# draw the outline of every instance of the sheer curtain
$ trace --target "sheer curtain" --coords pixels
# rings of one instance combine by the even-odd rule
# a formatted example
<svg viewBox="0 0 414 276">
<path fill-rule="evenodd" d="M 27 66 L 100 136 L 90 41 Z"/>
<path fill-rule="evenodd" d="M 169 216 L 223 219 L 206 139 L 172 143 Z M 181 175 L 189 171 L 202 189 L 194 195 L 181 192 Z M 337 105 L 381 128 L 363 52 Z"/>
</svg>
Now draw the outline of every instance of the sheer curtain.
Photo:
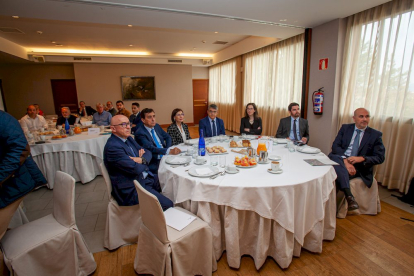
<svg viewBox="0 0 414 276">
<path fill-rule="evenodd" d="M 258 108 L 259 116 L 262 117 L 263 131 L 263 135 L 275 135 L 280 119 L 289 115 L 287 108 L 291 102 L 295 102 L 300 103 L 302 90 L 303 61 L 304 51 L 304 33 L 244 55 L 244 69 L 243 106 L 250 102 L 254 102 Z"/>
<path fill-rule="evenodd" d="M 352 122 L 353 111 L 359 107 L 366 107 L 371 113 L 370 127 L 377 129 L 383 133 L 383 140 L 386 150 L 386 158 L 384 164 L 377 166 L 376 179 L 390 189 L 398 189 L 402 192 L 407 192 L 409 182 L 414 175 L 414 72 L 414 0 L 409 0 L 403 1 L 393 1 L 351 16 L 348 19 L 343 62 L 343 73 L 341 83 L 341 95 L 339 107 L 339 128 L 342 124 Z"/>
<path fill-rule="evenodd" d="M 240 106 L 241 102 L 240 70 L 241 64 L 241 58 L 240 56 L 213 66 L 209 67 L 209 104 L 215 103 L 218 107 L 218 117 L 224 120 L 225 129 L 234 131 L 240 126 L 241 110 Z"/>
</svg>

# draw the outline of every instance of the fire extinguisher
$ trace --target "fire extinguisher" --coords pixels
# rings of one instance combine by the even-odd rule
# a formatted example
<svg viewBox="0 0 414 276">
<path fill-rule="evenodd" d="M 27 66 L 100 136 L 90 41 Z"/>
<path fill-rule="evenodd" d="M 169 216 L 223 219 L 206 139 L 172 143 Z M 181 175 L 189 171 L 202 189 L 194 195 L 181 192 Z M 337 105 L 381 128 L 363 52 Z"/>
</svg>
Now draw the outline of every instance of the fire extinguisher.
<svg viewBox="0 0 414 276">
<path fill-rule="evenodd" d="M 315 115 L 322 115 L 323 113 L 323 105 L 324 95 L 324 91 L 321 89 L 325 88 L 323 87 L 313 92 L 312 98 L 313 106 L 313 110 Z"/>
</svg>

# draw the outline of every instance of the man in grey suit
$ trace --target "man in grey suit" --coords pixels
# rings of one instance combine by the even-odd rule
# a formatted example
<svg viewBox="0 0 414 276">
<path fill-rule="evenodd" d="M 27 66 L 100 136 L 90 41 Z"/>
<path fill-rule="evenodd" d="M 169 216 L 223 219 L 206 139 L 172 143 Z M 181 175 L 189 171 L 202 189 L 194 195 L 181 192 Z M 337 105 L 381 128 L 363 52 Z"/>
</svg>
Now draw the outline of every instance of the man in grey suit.
<svg viewBox="0 0 414 276">
<path fill-rule="evenodd" d="M 307 119 L 300 118 L 300 108 L 298 103 L 294 103 L 289 104 L 288 109 L 291 116 L 281 119 L 279 125 L 276 135 L 276 138 L 285 138 L 291 140 L 301 141 L 306 144 L 309 140 L 309 127 Z"/>
</svg>

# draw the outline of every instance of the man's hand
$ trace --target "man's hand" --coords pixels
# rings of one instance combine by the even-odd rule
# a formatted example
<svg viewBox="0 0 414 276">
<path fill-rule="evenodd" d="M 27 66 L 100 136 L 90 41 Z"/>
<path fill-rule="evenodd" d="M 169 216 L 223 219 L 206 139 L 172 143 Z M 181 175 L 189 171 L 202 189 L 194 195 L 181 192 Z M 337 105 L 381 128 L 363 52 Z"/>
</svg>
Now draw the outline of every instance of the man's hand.
<svg viewBox="0 0 414 276">
<path fill-rule="evenodd" d="M 366 160 L 365 159 L 365 158 L 361 156 L 352 156 L 348 158 L 347 159 L 350 164 L 355 164 L 360 163 Z"/>
<path fill-rule="evenodd" d="M 302 137 L 301 141 L 306 144 L 307 142 L 307 138 L 306 137 Z"/>
<path fill-rule="evenodd" d="M 135 162 L 139 164 L 142 164 L 142 158 L 140 157 L 132 157 L 130 156 L 131 159 Z"/>
<path fill-rule="evenodd" d="M 140 149 L 139 152 L 139 156 L 140 158 L 144 155 L 145 151 L 144 149 Z"/>
<path fill-rule="evenodd" d="M 176 147 L 176 148 L 171 149 L 169 153 L 171 155 L 176 155 L 182 152 L 181 151 L 180 149 Z"/>
<path fill-rule="evenodd" d="M 344 162 L 345 166 L 348 171 L 349 175 L 354 176 L 356 174 L 356 170 L 354 166 L 350 163 L 349 163 L 347 159 L 344 159 Z"/>
<path fill-rule="evenodd" d="M 251 130 L 248 128 L 244 128 L 244 132 L 245 131 L 249 132 Z"/>
<path fill-rule="evenodd" d="M 287 140 L 292 140 L 288 137 L 286 137 Z"/>
</svg>

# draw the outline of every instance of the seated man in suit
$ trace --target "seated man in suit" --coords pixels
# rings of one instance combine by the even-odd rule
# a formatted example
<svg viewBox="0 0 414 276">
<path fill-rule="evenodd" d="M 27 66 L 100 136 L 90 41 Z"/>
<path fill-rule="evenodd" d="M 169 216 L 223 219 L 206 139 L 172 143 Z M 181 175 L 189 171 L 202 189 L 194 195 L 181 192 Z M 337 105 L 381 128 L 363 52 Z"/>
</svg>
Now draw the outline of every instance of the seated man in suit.
<svg viewBox="0 0 414 276">
<path fill-rule="evenodd" d="M 213 104 L 210 104 L 208 110 L 208 116 L 204 118 L 199 121 L 199 132 L 201 136 L 201 130 L 203 130 L 203 133 L 204 137 L 210 137 L 222 135 L 225 135 L 225 131 L 224 124 L 223 120 L 217 117 L 218 109 L 217 105 Z"/>
<path fill-rule="evenodd" d="M 130 135 L 131 130 L 130 126 L 129 119 L 123 115 L 116 115 L 111 121 L 112 136 L 107 141 L 104 150 L 104 163 L 108 171 L 112 184 L 112 195 L 120 206 L 129 206 L 139 204 L 136 189 L 132 180 L 137 180 L 145 189 L 156 196 L 164 210 L 173 207 L 173 202 L 161 194 L 161 189 L 159 184 L 158 177 L 149 171 L 148 164 L 152 157 L 151 152 L 145 150 L 136 143 Z"/>
<path fill-rule="evenodd" d="M 85 117 L 92 116 L 95 112 L 96 114 L 96 110 L 94 109 L 90 106 L 86 106 L 85 102 L 84 101 L 80 101 L 79 106 L 78 113 L 80 117 Z"/>
<path fill-rule="evenodd" d="M 106 106 L 105 111 L 109 112 L 113 118 L 117 113 L 117 110 L 113 107 L 113 103 L 110 101 L 109 100 L 106 104 Z"/>
<path fill-rule="evenodd" d="M 143 125 L 143 123 L 140 116 L 140 106 L 138 102 L 134 102 L 133 104 L 132 102 L 132 113 L 129 118 L 131 125 L 132 123 L 131 130 L 132 134 L 134 134 L 137 129 Z"/>
<path fill-rule="evenodd" d="M 329 155 L 330 159 L 338 163 L 334 168 L 337 174 L 336 184 L 338 189 L 344 192 L 348 205 L 348 210 L 350 211 L 360 208 L 354 197 L 350 189 L 349 180 L 356 177 L 360 177 L 366 185 L 370 188 L 373 181 L 373 166 L 384 162 L 385 158 L 385 149 L 382 140 L 382 133 L 368 126 L 370 119 L 369 111 L 363 108 L 359 108 L 354 111 L 353 119 L 355 124 L 343 124 L 340 130 L 332 145 L 332 151 Z"/>
<path fill-rule="evenodd" d="M 276 138 L 285 138 L 291 140 L 297 141 L 301 141 L 304 143 L 308 143 L 309 139 L 309 127 L 307 119 L 300 118 L 300 109 L 299 104 L 293 102 L 293 103 L 289 104 L 288 109 L 290 116 L 285 118 L 281 118 L 276 134 Z"/>
<path fill-rule="evenodd" d="M 56 126 L 60 125 L 64 125 L 68 120 L 69 125 L 74 125 L 76 122 L 77 117 L 76 117 L 73 115 L 71 115 L 71 112 L 69 108 L 67 107 L 62 107 L 61 109 L 62 117 L 60 117 L 57 119 Z"/>
<path fill-rule="evenodd" d="M 149 164 L 149 168 L 151 172 L 156 173 L 158 172 L 159 163 L 163 155 L 169 155 L 167 154 L 176 155 L 182 151 L 178 148 L 171 148 L 172 142 L 171 138 L 156 122 L 155 117 L 155 113 L 153 109 L 146 108 L 141 111 L 140 116 L 143 124 L 135 133 L 135 139 L 142 147 L 151 152 L 153 157 Z"/>
</svg>

